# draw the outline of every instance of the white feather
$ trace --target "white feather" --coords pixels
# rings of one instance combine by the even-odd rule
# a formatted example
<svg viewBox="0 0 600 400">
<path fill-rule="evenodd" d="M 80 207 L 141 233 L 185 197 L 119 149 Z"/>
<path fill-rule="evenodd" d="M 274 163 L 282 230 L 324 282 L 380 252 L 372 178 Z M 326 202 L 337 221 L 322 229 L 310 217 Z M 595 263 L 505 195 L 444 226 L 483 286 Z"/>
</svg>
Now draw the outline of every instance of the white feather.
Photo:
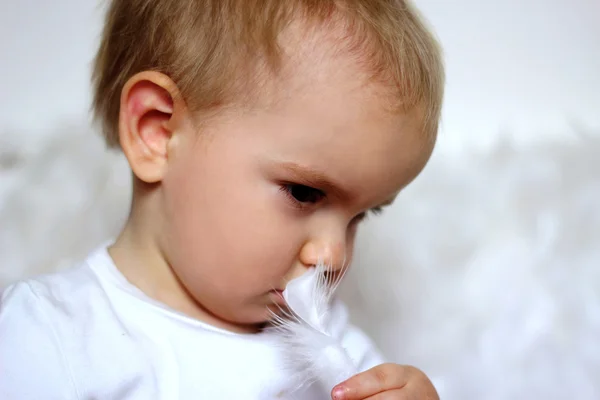
<svg viewBox="0 0 600 400">
<path fill-rule="evenodd" d="M 341 273 L 334 281 L 323 264 L 319 264 L 301 276 L 289 282 L 283 294 L 288 307 L 283 316 L 275 315 L 273 323 L 273 327 L 282 342 L 287 365 L 299 379 L 298 385 L 299 389 L 311 384 L 316 383 L 329 393 L 335 385 L 358 373 L 357 365 L 348 354 L 333 333 L 329 323 L 332 297 L 341 279 Z"/>
</svg>

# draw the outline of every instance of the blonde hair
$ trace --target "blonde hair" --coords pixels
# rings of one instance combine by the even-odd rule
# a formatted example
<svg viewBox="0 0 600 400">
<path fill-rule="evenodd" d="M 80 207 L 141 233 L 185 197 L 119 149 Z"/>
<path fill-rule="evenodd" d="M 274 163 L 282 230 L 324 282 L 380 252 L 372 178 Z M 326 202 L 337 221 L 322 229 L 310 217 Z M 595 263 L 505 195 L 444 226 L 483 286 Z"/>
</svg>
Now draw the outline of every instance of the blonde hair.
<svg viewBox="0 0 600 400">
<path fill-rule="evenodd" d="M 177 85 L 188 106 L 193 110 L 214 110 L 245 98 L 240 89 L 242 82 L 254 82 L 250 78 L 257 73 L 258 60 L 264 60 L 273 72 L 277 70 L 281 56 L 278 41 L 280 33 L 296 18 L 322 23 L 335 16 L 346 22 L 350 48 L 361 51 L 373 75 L 378 77 L 393 89 L 405 110 L 418 106 L 423 108 L 425 132 L 434 139 L 437 132 L 443 95 L 444 75 L 440 49 L 435 39 L 415 10 L 404 0 L 112 0 L 109 5 L 100 45 L 93 67 L 93 110 L 95 119 L 101 122 L 106 142 L 109 147 L 119 147 L 118 124 L 121 92 L 127 80 L 137 73 L 146 70 L 159 71 L 169 76 Z"/>
</svg>

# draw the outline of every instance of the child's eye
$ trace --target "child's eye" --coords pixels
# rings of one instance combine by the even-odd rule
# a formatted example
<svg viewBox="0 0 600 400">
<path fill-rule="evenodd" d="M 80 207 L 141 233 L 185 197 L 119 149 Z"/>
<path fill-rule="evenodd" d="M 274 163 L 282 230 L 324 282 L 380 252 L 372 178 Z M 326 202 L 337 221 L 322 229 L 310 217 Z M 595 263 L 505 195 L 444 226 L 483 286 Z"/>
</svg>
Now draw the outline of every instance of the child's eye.
<svg viewBox="0 0 600 400">
<path fill-rule="evenodd" d="M 283 190 L 295 201 L 299 203 L 308 204 L 312 204 L 317 203 L 325 197 L 325 193 L 320 190 L 305 185 L 297 184 L 287 184 L 283 186 Z"/>
<path fill-rule="evenodd" d="M 377 207 L 375 207 L 370 210 L 370 213 L 374 215 L 380 215 L 383 211 L 383 207 L 379 206 Z"/>
<path fill-rule="evenodd" d="M 370 214 L 374 215 L 378 215 L 382 213 L 384 208 L 380 207 L 374 207 L 368 211 L 357 215 L 354 219 L 354 223 L 358 223 L 366 219 Z"/>
</svg>

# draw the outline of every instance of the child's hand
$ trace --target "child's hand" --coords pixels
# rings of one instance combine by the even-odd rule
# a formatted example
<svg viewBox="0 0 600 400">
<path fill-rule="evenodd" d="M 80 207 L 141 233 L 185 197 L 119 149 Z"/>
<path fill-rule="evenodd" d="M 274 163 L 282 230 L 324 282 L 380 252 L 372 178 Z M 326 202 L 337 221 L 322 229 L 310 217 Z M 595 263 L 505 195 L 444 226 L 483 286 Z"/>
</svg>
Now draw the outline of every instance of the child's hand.
<svg viewBox="0 0 600 400">
<path fill-rule="evenodd" d="M 375 367 L 371 369 L 356 375 L 337 385 L 332 391 L 332 399 L 337 400 L 364 400 L 362 399 L 375 400 L 393 399 L 402 400 L 440 400 L 437 392 L 428 377 L 421 371 L 413 367 L 387 363 Z"/>
</svg>

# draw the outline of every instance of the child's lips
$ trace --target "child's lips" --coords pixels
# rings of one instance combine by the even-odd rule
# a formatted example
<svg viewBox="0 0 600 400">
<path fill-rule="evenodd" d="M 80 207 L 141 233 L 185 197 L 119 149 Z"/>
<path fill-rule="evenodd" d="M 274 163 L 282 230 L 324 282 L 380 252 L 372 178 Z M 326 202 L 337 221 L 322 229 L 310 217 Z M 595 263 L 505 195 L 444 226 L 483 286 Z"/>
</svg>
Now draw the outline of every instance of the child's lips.
<svg viewBox="0 0 600 400">
<path fill-rule="evenodd" d="M 283 290 L 279 289 L 275 289 L 271 291 L 271 292 L 276 299 L 277 302 L 280 303 L 284 304 L 286 303 L 285 299 L 283 295 Z"/>
</svg>

